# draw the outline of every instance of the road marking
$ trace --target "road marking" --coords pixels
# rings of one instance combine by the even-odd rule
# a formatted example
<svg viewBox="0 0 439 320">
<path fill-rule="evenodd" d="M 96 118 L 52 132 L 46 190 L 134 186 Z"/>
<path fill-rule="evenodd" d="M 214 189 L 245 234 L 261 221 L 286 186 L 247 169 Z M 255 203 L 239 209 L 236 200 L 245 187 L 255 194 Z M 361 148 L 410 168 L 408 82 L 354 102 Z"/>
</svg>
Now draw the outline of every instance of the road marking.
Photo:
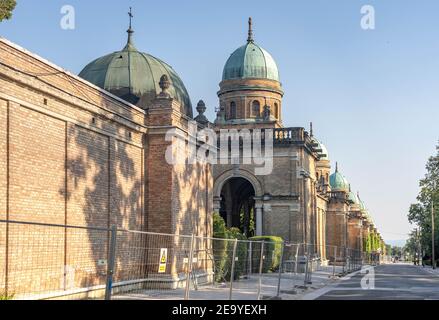
<svg viewBox="0 0 439 320">
<path fill-rule="evenodd" d="M 417 293 L 430 293 L 437 294 L 439 291 L 439 287 L 415 287 L 397 288 L 377 287 L 373 289 L 364 289 L 360 287 L 338 287 L 344 284 L 342 282 L 350 280 L 361 272 L 361 270 L 352 273 L 347 275 L 341 278 L 336 282 L 327 286 L 316 290 L 303 296 L 300 300 L 313 300 L 317 299 L 322 296 L 326 295 L 332 291 L 348 291 L 359 292 L 357 291 L 366 292 L 373 292 L 373 290 L 384 292 L 399 292 L 404 293 L 408 292 Z M 408 278 L 417 278 L 422 277 L 422 275 L 386 274 L 376 274 L 383 278 L 389 277 Z M 439 276 L 439 274 L 432 270 L 426 269 L 420 267 L 416 268 L 416 269 L 425 270 L 424 274 Z"/>
<path fill-rule="evenodd" d="M 342 283 L 342 281 L 346 281 L 350 279 L 354 276 L 361 272 L 361 270 L 360 270 L 353 273 L 347 275 L 339 279 L 339 281 L 335 283 L 317 290 L 308 294 L 304 295 L 301 299 L 302 300 L 314 300 L 327 293 L 334 290 L 338 285 Z"/>
</svg>

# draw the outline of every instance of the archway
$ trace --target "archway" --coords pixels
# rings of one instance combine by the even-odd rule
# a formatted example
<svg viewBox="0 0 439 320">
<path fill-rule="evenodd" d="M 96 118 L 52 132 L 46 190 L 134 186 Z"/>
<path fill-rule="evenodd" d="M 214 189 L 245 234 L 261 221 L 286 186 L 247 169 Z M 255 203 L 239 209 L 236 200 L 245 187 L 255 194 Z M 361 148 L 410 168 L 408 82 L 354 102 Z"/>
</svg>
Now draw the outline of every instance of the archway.
<svg viewBox="0 0 439 320">
<path fill-rule="evenodd" d="M 235 227 L 240 229 L 242 233 L 249 237 L 256 235 L 255 193 L 255 190 L 251 182 L 244 178 L 240 177 L 234 177 L 226 180 L 221 189 L 221 197 L 220 214 L 226 222 L 228 227 Z"/>
</svg>

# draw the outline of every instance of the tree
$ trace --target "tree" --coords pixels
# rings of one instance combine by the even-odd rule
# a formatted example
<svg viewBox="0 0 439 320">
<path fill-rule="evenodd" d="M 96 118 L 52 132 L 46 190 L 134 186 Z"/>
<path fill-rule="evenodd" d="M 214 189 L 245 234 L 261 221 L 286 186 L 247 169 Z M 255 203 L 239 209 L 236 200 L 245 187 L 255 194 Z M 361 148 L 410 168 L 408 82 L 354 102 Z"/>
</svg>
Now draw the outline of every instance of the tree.
<svg viewBox="0 0 439 320">
<path fill-rule="evenodd" d="M 392 256 L 396 256 L 401 257 L 402 255 L 402 248 L 397 246 L 394 246 L 392 247 L 390 252 Z"/>
<path fill-rule="evenodd" d="M 414 259 L 416 254 L 418 251 L 418 241 L 417 232 L 414 231 L 410 233 L 409 238 L 406 242 L 405 247 L 404 245 L 403 252 L 406 257 L 407 256 L 408 259 Z"/>
<path fill-rule="evenodd" d="M 420 241 L 423 250 L 427 256 L 431 256 L 432 248 L 431 238 L 432 230 L 431 208 L 433 203 L 435 208 L 439 210 L 439 144 L 436 148 L 436 155 L 429 158 L 426 167 L 427 172 L 424 179 L 420 180 L 419 187 L 420 185 L 420 191 L 417 197 L 417 203 L 411 205 L 409 211 L 408 218 L 410 223 L 413 223 L 419 226 L 421 230 Z M 439 236 L 439 232 L 435 232 L 435 249 L 438 253 Z M 438 210 L 435 210 L 434 221 L 436 226 L 438 223 Z"/>
<path fill-rule="evenodd" d="M 386 251 L 386 253 L 389 255 L 391 255 L 392 250 L 392 246 L 387 244 L 385 245 Z"/>
<path fill-rule="evenodd" d="M 16 5 L 16 0 L 0 0 L 0 22 L 4 20 L 7 20 L 11 18 L 12 16 L 12 11 L 15 9 Z"/>
</svg>

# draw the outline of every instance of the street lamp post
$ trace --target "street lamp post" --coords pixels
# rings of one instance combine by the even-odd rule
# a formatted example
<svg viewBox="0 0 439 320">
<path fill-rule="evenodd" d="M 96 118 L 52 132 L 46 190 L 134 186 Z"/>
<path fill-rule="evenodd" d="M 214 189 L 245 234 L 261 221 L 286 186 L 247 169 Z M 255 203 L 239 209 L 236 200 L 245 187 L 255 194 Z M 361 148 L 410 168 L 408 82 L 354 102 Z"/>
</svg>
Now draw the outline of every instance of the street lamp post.
<svg viewBox="0 0 439 320">
<path fill-rule="evenodd" d="M 431 210 L 432 228 L 432 268 L 434 269 L 436 268 L 435 253 L 435 228 L 434 209 L 434 196 L 435 186 L 435 182 L 433 179 L 433 187 L 431 195 Z"/>
</svg>

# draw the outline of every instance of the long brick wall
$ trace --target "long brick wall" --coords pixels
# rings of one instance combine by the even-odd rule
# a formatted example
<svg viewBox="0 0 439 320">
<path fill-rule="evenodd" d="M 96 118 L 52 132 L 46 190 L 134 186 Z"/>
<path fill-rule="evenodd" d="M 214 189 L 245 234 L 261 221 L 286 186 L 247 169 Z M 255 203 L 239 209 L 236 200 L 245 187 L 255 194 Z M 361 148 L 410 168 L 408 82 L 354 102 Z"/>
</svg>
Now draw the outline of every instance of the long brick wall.
<svg viewBox="0 0 439 320">
<path fill-rule="evenodd" d="M 5 41 L 0 41 L 0 154 L 0 219 L 82 226 L 105 227 L 115 224 L 120 228 L 144 230 L 144 194 L 143 180 L 144 174 L 142 137 L 146 131 L 143 121 L 145 113 L 93 87 Z M 99 231 L 42 227 L 1 223 L 0 228 L 0 290 L 7 288 L 9 293 L 48 291 L 58 290 L 66 268 L 75 268 L 74 286 L 80 287 L 103 284 L 106 268 L 97 264 L 100 259 L 107 259 L 108 233 Z M 131 258 L 126 256 L 126 251 L 120 250 L 117 260 L 117 264 L 130 263 Z"/>
<path fill-rule="evenodd" d="M 186 234 L 211 235 L 212 191 L 212 173 L 209 165 L 172 166 L 165 163 L 166 142 L 163 135 L 149 135 L 148 112 L 137 108 L 9 42 L 0 38 L 0 219 L 106 228 L 112 225 L 125 229 Z M 98 262 L 107 259 L 109 238 L 108 231 L 33 226 L 0 223 L 0 291 L 6 289 L 9 293 L 58 291 L 72 285 L 76 287 L 88 287 L 105 283 L 106 265 Z M 120 236 L 116 259 L 116 281 L 130 277 L 142 277 L 140 264 L 145 263 L 146 245 L 142 237 L 127 233 Z M 188 120 L 171 109 L 162 113 L 152 125 L 156 131 L 159 126 L 175 126 L 184 131 Z M 70 269 L 75 269 L 73 280 L 67 278 Z M 133 247 L 144 248 L 133 253 Z"/>
</svg>

